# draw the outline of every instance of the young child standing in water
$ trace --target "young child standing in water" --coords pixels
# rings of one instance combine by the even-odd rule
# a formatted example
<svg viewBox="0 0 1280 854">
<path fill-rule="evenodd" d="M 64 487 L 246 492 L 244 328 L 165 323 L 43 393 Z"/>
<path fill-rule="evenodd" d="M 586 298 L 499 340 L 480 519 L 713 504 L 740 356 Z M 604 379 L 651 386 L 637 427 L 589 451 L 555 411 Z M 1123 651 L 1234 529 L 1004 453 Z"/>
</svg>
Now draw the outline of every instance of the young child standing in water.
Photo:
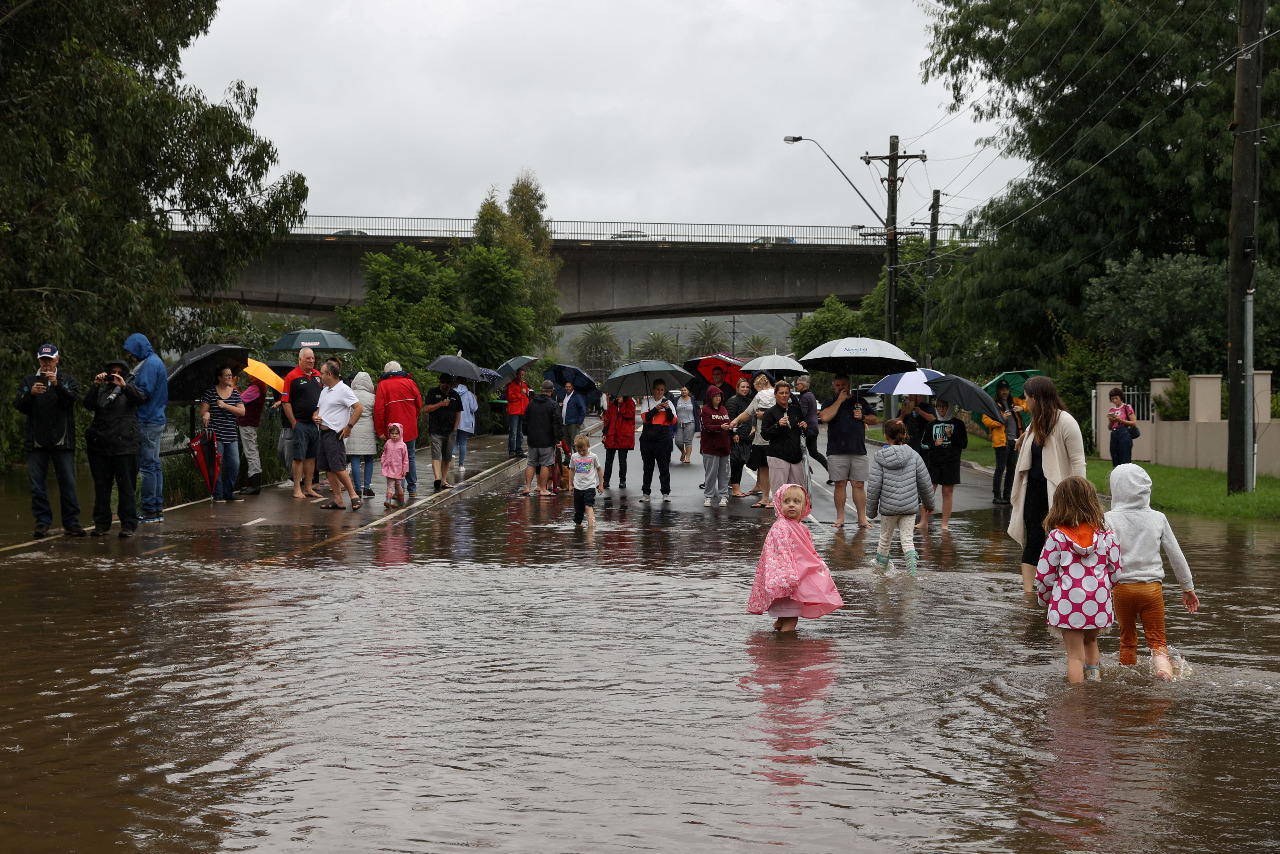
<svg viewBox="0 0 1280 854">
<path fill-rule="evenodd" d="M 923 505 L 927 512 L 934 508 L 934 493 L 927 465 L 919 454 L 905 445 L 909 432 L 901 420 L 895 419 L 884 424 L 884 436 L 888 444 L 877 451 L 872 459 L 866 487 L 868 517 L 881 516 L 881 527 L 875 558 L 876 567 L 881 571 L 888 570 L 893 533 L 898 532 L 910 576 L 916 577 L 918 553 L 914 545 L 914 527 L 917 510 Z"/>
<path fill-rule="evenodd" d="M 588 527 L 594 526 L 594 507 L 597 491 L 603 488 L 602 474 L 598 457 L 590 452 L 590 441 L 587 435 L 581 433 L 574 437 L 574 453 L 570 460 L 574 506 L 574 525 L 582 524 L 585 515 Z"/>
<path fill-rule="evenodd" d="M 827 567 L 814 548 L 809 530 L 803 521 L 810 513 L 810 499 L 802 485 L 782 484 L 774 494 L 774 507 L 777 518 L 766 538 L 748 601 L 748 612 L 754 614 L 767 613 L 776 618 L 773 627 L 778 632 L 795 632 L 799 617 L 811 619 L 823 616 L 843 606 L 843 601 L 833 582 Z"/>
<path fill-rule="evenodd" d="M 386 479 L 386 496 L 384 500 L 384 508 L 390 508 L 393 502 L 402 506 L 404 502 L 403 481 L 408 472 L 409 464 L 407 446 L 402 440 L 402 429 L 400 423 L 390 423 L 387 429 L 387 440 L 384 445 L 381 461 L 381 473 Z"/>
<path fill-rule="evenodd" d="M 1199 602 L 1188 563 L 1164 514 L 1149 507 L 1152 482 L 1147 472 L 1137 465 L 1125 463 L 1114 468 L 1110 475 L 1111 509 L 1104 516 L 1122 550 L 1124 566 L 1116 577 L 1113 593 L 1115 613 L 1120 627 L 1119 663 L 1124 666 L 1137 664 L 1137 623 L 1140 618 L 1157 677 L 1168 680 L 1174 676 L 1165 636 L 1163 589 L 1164 570 L 1161 558 L 1161 547 L 1167 555 L 1182 589 L 1182 602 L 1189 613 L 1197 613 Z"/>
<path fill-rule="evenodd" d="M 1121 568 L 1120 549 L 1106 523 L 1096 490 L 1086 478 L 1071 476 L 1063 480 L 1055 489 L 1052 506 L 1044 522 L 1047 539 L 1038 564 L 1034 587 L 1039 602 L 1048 607 L 1047 618 L 1051 633 L 1060 632 L 1066 646 L 1068 659 L 1068 680 L 1074 683 L 1100 680 L 1100 654 L 1097 643 L 1098 632 L 1113 623 L 1112 585 Z"/>
</svg>

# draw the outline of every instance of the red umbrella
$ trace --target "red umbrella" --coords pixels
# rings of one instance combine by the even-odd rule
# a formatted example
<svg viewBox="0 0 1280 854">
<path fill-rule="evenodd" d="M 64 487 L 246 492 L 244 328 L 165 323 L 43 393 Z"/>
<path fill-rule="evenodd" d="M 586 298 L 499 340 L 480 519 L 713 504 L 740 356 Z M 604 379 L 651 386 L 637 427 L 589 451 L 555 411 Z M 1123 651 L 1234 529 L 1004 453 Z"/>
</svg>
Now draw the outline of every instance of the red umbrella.
<svg viewBox="0 0 1280 854">
<path fill-rule="evenodd" d="M 700 389 L 690 389 L 696 398 L 711 383 L 714 369 L 719 366 L 724 372 L 724 384 L 727 388 L 721 388 L 726 398 L 733 393 L 739 379 L 745 378 L 750 380 L 750 375 L 740 370 L 744 362 L 726 353 L 717 353 L 686 360 L 683 366 L 686 370 L 705 381 Z"/>
<path fill-rule="evenodd" d="M 221 455 L 218 448 L 216 433 L 210 429 L 205 429 L 196 434 L 188 445 L 191 451 L 198 470 L 203 476 L 211 497 L 219 478 L 221 463 Z"/>
</svg>

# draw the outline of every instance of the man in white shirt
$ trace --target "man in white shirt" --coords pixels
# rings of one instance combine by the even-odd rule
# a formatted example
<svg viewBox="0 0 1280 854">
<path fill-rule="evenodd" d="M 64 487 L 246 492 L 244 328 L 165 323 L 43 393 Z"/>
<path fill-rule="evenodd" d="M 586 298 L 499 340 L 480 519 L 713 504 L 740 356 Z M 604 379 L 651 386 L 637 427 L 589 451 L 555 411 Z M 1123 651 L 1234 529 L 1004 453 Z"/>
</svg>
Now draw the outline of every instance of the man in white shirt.
<svg viewBox="0 0 1280 854">
<path fill-rule="evenodd" d="M 341 381 L 338 364 L 328 360 L 321 370 L 321 380 L 324 387 L 320 392 L 318 405 L 312 420 L 319 426 L 320 438 L 316 461 L 316 470 L 325 472 L 333 495 L 333 500 L 321 505 L 321 509 L 345 510 L 341 489 L 345 488 L 350 497 L 352 510 L 360 509 L 361 501 L 348 471 L 344 442 L 363 412 L 362 405 L 351 388 Z"/>
</svg>

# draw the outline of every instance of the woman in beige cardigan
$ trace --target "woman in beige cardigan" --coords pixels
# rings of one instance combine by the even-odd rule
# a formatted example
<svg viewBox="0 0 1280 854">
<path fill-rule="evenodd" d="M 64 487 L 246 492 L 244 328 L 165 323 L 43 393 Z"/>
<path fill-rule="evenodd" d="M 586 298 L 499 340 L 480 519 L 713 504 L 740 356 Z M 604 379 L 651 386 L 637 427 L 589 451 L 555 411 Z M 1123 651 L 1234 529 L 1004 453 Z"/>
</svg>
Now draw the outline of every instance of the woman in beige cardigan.
<svg viewBox="0 0 1280 854">
<path fill-rule="evenodd" d="M 1052 503 L 1053 494 L 1058 484 L 1068 476 L 1086 476 L 1085 455 L 1081 430 L 1075 419 L 1065 408 L 1052 380 L 1044 376 L 1035 376 L 1028 379 L 1024 388 L 1026 404 L 1032 415 L 1031 427 L 1018 439 L 1016 448 L 1019 452 L 1011 497 L 1012 511 L 1008 528 L 1008 534 L 1023 546 L 1021 564 L 1024 592 L 1032 592 L 1038 562 L 1046 539 L 1043 523 Z"/>
</svg>

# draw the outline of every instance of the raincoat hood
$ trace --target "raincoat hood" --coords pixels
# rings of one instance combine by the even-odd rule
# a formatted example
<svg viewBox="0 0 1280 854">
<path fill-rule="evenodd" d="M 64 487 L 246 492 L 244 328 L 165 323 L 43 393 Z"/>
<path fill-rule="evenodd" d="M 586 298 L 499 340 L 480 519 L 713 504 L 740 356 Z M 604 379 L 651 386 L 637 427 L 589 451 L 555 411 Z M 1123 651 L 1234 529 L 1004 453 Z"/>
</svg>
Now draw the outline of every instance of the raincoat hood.
<svg viewBox="0 0 1280 854">
<path fill-rule="evenodd" d="M 783 516 L 782 498 L 785 491 L 792 487 L 799 487 L 805 496 L 805 504 L 801 515 L 801 519 L 807 518 L 811 512 L 811 502 L 809 494 L 802 484 L 785 483 L 774 491 L 773 500 L 775 515 L 778 521 L 793 524 L 801 524 L 787 519 Z"/>
<path fill-rule="evenodd" d="M 788 598 L 801 603 L 801 616 L 811 619 L 830 613 L 844 604 L 821 557 L 816 553 L 808 527 L 801 522 L 789 520 L 783 516 L 780 503 L 783 492 L 795 484 L 784 484 L 774 491 L 775 513 L 777 518 L 765 540 L 748 603 L 748 613 L 764 614 L 776 600 Z M 806 516 L 809 509 L 806 491 Z"/>
<path fill-rule="evenodd" d="M 403 425 L 398 422 L 391 422 L 388 424 L 387 435 L 387 442 L 390 443 L 398 442 L 403 443 L 404 430 Z M 391 428 L 396 428 L 399 433 L 401 438 L 397 440 L 391 438 Z"/>
<path fill-rule="evenodd" d="M 140 333 L 134 333 L 129 335 L 124 344 L 123 349 L 138 360 L 143 360 L 155 353 L 147 337 Z"/>
<path fill-rule="evenodd" d="M 1112 497 L 1111 510 L 1116 511 L 1149 510 L 1150 505 L 1152 482 L 1148 473 L 1138 465 L 1130 463 L 1120 465 L 1113 469 L 1110 476 L 1110 489 Z"/>
<path fill-rule="evenodd" d="M 367 372 L 361 371 L 356 373 L 350 384 L 353 391 L 361 391 L 366 392 L 372 396 L 375 392 L 374 386 L 370 376 Z"/>
<path fill-rule="evenodd" d="M 915 451 L 906 445 L 886 445 L 876 451 L 875 455 L 881 466 L 886 469 L 897 470 L 906 468 L 914 465 L 914 459 L 917 455 Z"/>
</svg>

